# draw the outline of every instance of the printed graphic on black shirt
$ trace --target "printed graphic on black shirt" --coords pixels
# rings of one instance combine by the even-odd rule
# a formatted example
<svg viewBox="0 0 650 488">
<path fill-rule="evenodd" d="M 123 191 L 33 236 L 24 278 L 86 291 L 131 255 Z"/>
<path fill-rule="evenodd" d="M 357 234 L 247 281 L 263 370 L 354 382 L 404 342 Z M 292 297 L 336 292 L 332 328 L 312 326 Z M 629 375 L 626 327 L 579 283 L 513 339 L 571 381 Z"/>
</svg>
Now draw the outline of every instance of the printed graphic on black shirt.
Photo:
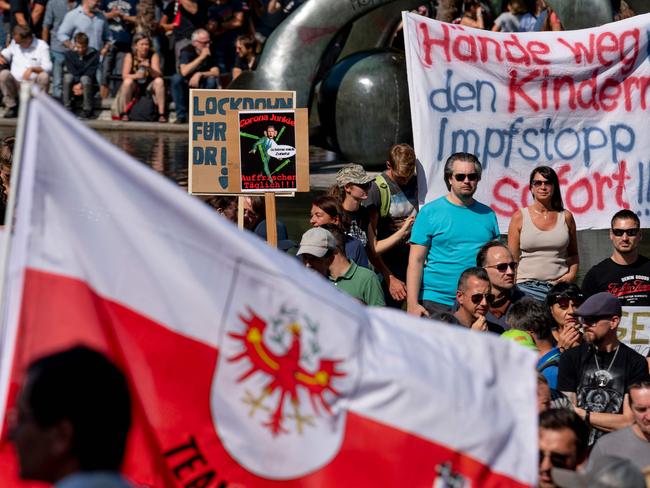
<svg viewBox="0 0 650 488">
<path fill-rule="evenodd" d="M 587 361 L 577 392 L 577 403 L 579 407 L 589 410 L 590 412 L 621 413 L 623 409 L 623 403 L 625 391 L 625 374 L 624 363 L 619 356 L 617 359 L 615 351 L 610 353 L 598 353 L 597 359 L 593 356 Z M 592 428 L 590 435 L 589 444 L 591 445 L 605 432 Z"/>
<path fill-rule="evenodd" d="M 350 228 L 348 232 L 348 235 L 359 240 L 365 246 L 367 242 L 367 235 L 365 231 L 361 229 L 356 220 L 350 223 Z"/>
<path fill-rule="evenodd" d="M 609 258 L 594 266 L 587 274 L 583 282 L 583 290 L 587 297 L 602 291 L 607 291 L 618 297 L 623 306 L 650 306 L 650 262 L 645 256 L 640 256 L 635 263 L 628 265 L 619 265 Z"/>
</svg>

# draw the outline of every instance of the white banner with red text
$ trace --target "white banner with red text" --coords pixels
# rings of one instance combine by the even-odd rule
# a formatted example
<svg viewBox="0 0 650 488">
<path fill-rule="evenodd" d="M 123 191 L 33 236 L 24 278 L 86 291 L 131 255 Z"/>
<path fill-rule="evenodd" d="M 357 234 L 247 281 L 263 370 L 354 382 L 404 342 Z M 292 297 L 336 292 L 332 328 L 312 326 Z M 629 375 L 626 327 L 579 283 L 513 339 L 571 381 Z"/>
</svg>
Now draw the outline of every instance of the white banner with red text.
<svg viewBox="0 0 650 488">
<path fill-rule="evenodd" d="M 650 118 L 650 13 L 591 29 L 557 32 L 496 33 L 436 21 L 411 13 L 403 13 L 409 88 L 415 150 L 420 164 L 418 178 L 420 200 L 427 202 L 446 193 L 443 174 L 445 160 L 454 152 L 474 153 L 483 165 L 483 176 L 475 197 L 496 211 L 502 233 L 506 231 L 511 217 L 517 209 L 530 203 L 529 176 L 532 169 L 541 165 L 552 166 L 559 176 L 565 207 L 574 214 L 578 229 L 607 228 L 613 214 L 622 208 L 630 208 L 638 214 L 644 227 L 650 226 L 650 138 L 647 131 Z"/>
</svg>

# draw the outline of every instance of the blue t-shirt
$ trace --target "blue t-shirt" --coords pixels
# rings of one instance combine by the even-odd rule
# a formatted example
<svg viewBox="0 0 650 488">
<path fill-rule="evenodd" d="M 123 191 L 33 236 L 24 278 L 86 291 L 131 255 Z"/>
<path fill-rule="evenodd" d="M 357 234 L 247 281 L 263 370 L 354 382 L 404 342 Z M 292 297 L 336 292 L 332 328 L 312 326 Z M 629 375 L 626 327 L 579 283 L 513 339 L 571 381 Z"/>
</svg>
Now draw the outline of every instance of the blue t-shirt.
<svg viewBox="0 0 650 488">
<path fill-rule="evenodd" d="M 453 204 L 444 196 L 423 206 L 417 216 L 411 234 L 411 243 L 421 245 L 429 248 L 426 262 L 424 267 L 420 298 L 451 306 L 454 302 L 459 277 L 464 270 L 476 265 L 476 256 L 481 246 L 491 240 L 499 238 L 500 234 L 495 213 L 487 206 L 475 201 L 468 207 Z"/>
<path fill-rule="evenodd" d="M 536 368 L 546 378 L 550 388 L 553 389 L 557 389 L 557 385 L 559 365 L 560 352 L 558 347 L 552 349 L 539 359 Z M 550 364 L 545 367 L 548 362 Z"/>
</svg>

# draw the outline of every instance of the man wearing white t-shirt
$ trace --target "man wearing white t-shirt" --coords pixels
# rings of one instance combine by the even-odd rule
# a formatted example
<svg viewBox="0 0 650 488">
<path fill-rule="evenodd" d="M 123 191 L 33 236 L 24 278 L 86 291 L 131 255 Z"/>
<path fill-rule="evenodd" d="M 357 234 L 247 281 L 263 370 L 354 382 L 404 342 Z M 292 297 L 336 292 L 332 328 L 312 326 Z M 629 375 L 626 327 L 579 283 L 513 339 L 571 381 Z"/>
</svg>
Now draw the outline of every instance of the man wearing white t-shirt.
<svg viewBox="0 0 650 488">
<path fill-rule="evenodd" d="M 32 81 L 38 84 L 42 91 L 47 91 L 49 83 L 52 66 L 48 44 L 40 39 L 35 38 L 29 26 L 16 25 L 13 30 L 13 40 L 9 46 L 0 52 L 0 64 L 5 65 L 10 64 L 10 69 L 0 71 L 0 87 L 3 97 L 3 101 L 7 109 L 4 118 L 13 118 L 17 116 L 17 99 L 20 83 L 24 81 Z"/>
</svg>

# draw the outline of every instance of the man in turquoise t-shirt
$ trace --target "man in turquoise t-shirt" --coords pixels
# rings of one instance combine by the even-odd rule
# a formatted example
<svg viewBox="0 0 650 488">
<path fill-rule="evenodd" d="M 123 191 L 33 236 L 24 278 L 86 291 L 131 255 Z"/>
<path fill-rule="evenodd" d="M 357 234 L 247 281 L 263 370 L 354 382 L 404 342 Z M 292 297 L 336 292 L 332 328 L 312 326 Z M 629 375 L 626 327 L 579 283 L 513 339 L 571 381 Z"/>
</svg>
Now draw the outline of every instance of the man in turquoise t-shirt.
<svg viewBox="0 0 650 488">
<path fill-rule="evenodd" d="M 477 157 L 468 153 L 455 153 L 449 157 L 445 164 L 444 172 L 445 182 L 450 193 L 423 206 L 416 218 L 411 234 L 411 244 L 407 274 L 407 312 L 419 316 L 424 316 L 449 310 L 454 302 L 457 282 L 462 271 L 474 265 L 478 250 L 487 242 L 500 237 L 496 216 L 493 210 L 473 199 L 483 169 Z"/>
</svg>

